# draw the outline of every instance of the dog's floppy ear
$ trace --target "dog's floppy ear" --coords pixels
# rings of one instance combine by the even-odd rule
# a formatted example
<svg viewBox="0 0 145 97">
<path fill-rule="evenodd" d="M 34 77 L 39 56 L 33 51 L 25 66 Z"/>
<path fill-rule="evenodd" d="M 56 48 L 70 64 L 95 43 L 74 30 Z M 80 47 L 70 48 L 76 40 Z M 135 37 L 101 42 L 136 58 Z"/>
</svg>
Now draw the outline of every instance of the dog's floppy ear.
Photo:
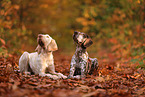
<svg viewBox="0 0 145 97">
<path fill-rule="evenodd" d="M 90 38 L 86 39 L 86 40 L 83 44 L 84 47 L 88 47 L 93 44 L 93 42 L 91 38 Z"/>
<path fill-rule="evenodd" d="M 53 38 L 47 48 L 48 51 L 54 51 L 58 50 L 58 48 L 55 40 Z"/>
<path fill-rule="evenodd" d="M 35 50 L 36 51 L 37 51 L 39 55 L 41 52 L 42 47 L 38 44 L 38 45 Z"/>
<path fill-rule="evenodd" d="M 77 44 L 78 41 L 76 37 L 76 36 L 78 33 L 79 32 L 75 31 L 74 30 L 73 39 Z"/>
</svg>

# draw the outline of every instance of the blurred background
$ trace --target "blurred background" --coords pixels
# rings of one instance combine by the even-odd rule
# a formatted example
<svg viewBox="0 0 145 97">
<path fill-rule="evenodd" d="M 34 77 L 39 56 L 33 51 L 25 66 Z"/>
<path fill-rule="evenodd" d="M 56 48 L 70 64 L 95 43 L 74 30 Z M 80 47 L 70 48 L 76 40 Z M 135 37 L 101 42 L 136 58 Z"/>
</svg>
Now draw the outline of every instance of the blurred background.
<svg viewBox="0 0 145 97">
<path fill-rule="evenodd" d="M 110 52 L 118 56 L 118 58 L 125 57 L 127 58 L 136 56 L 140 56 L 144 55 L 145 51 L 145 0 L 0 0 L 0 54 L 7 55 L 7 53 L 21 55 L 25 51 L 31 52 L 34 51 L 37 45 L 37 36 L 39 33 L 48 34 L 53 37 L 56 41 L 58 45 L 60 51 L 69 55 L 75 52 L 75 46 L 73 42 L 72 36 L 74 31 L 78 31 L 86 33 L 93 39 L 93 45 L 88 48 L 89 53 L 95 56 L 99 56 L 99 52 L 103 51 Z"/>
</svg>

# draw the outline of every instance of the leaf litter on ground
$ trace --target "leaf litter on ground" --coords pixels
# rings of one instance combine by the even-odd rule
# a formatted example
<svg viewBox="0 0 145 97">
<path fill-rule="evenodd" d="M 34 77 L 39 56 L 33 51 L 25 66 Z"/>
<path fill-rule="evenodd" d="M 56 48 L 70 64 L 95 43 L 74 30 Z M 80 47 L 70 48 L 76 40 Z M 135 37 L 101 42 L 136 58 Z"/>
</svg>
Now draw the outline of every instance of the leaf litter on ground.
<svg viewBox="0 0 145 97">
<path fill-rule="evenodd" d="M 145 72 L 144 70 L 140 68 L 136 69 L 134 65 L 131 63 L 122 63 L 121 61 L 117 61 L 113 55 L 110 55 L 111 59 L 104 59 L 99 58 L 99 68 L 93 75 L 89 75 L 84 79 L 80 80 L 74 79 L 64 79 L 54 80 L 50 79 L 47 77 L 41 77 L 37 75 L 23 75 L 19 73 L 18 64 L 18 56 L 12 56 L 7 58 L 3 57 L 0 58 L 0 96 L 10 96 L 14 97 L 27 96 L 38 96 L 47 97 L 51 96 L 52 97 L 56 97 L 60 96 L 65 97 L 71 96 L 76 97 L 76 96 L 81 97 L 96 97 L 94 96 L 103 97 L 107 96 L 114 97 L 124 97 L 141 96 L 141 97 L 145 96 Z M 69 72 L 69 65 L 71 60 L 71 56 L 64 56 L 56 53 L 57 55 L 56 57 L 54 54 L 55 58 L 55 63 L 56 71 L 68 76 Z M 110 60 L 114 58 L 115 61 Z"/>
</svg>

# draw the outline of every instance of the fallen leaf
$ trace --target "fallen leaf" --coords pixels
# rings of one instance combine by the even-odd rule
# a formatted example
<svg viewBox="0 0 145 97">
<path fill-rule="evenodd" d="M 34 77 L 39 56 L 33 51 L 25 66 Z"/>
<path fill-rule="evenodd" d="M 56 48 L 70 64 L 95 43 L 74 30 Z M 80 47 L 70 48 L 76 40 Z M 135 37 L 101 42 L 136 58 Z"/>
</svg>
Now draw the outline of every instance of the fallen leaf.
<svg viewBox="0 0 145 97">
<path fill-rule="evenodd" d="M 105 82 L 105 79 L 102 77 L 97 77 L 93 80 L 100 82 Z"/>
<path fill-rule="evenodd" d="M 85 94 L 81 97 L 96 97 L 100 96 L 103 97 L 101 96 L 105 97 L 106 93 L 106 90 L 104 89 L 97 89 L 96 91 L 88 93 L 89 94 Z"/>
<path fill-rule="evenodd" d="M 0 40 L 2 44 L 2 45 L 6 45 L 5 40 L 1 38 L 0 39 Z"/>
</svg>

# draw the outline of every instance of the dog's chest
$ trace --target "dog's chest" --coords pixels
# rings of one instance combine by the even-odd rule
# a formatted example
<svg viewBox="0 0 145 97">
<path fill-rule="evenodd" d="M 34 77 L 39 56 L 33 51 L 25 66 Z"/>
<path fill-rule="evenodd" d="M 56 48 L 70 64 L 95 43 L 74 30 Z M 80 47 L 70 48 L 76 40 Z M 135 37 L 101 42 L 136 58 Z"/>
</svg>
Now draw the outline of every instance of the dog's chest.
<svg viewBox="0 0 145 97">
<path fill-rule="evenodd" d="M 81 54 L 83 55 L 79 56 L 85 61 L 89 60 L 88 59 L 88 53 L 86 52 L 84 53 Z"/>
<path fill-rule="evenodd" d="M 44 54 L 40 55 L 41 57 L 40 58 L 41 62 L 43 62 L 46 66 L 47 67 L 52 64 L 53 64 L 53 60 L 54 62 L 52 53 L 48 53 L 50 54 Z"/>
<path fill-rule="evenodd" d="M 86 65 L 86 64 L 88 60 L 88 53 L 86 52 L 82 53 L 84 52 L 77 52 L 75 55 L 76 67 L 81 67 L 81 65 Z"/>
</svg>

